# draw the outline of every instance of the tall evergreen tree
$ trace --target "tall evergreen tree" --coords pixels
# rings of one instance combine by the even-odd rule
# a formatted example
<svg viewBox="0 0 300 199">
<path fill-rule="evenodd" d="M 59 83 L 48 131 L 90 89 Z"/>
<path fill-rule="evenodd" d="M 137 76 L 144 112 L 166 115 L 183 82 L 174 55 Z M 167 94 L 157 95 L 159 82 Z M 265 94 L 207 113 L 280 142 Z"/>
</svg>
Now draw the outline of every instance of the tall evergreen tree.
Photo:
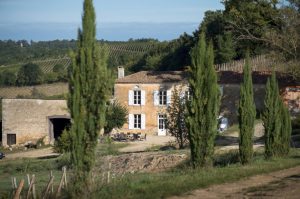
<svg viewBox="0 0 300 199">
<path fill-rule="evenodd" d="M 279 90 L 276 78 L 275 72 L 273 71 L 271 78 L 268 79 L 266 87 L 266 91 L 264 103 L 265 106 L 263 114 L 263 123 L 265 130 L 265 157 L 267 158 L 271 158 L 278 155 L 277 152 L 280 142 L 281 120 L 281 114 L 280 101 Z"/>
<path fill-rule="evenodd" d="M 189 138 L 191 150 L 191 159 L 194 167 L 212 166 L 212 158 L 214 150 L 214 141 L 217 130 L 217 116 L 219 111 L 220 99 L 219 87 L 217 83 L 217 76 L 213 62 L 214 60 L 212 42 L 206 47 L 205 37 L 203 33 L 201 33 L 199 42 L 196 45 L 191 51 L 192 65 L 191 63 L 189 83 L 190 85 L 191 98 L 187 105 L 187 113 L 186 122 L 189 134 Z"/>
<path fill-rule="evenodd" d="M 97 138 L 100 131 L 103 127 L 105 122 L 105 117 L 106 105 L 110 93 L 111 85 L 111 76 L 107 69 L 106 63 L 107 61 L 107 54 L 103 47 L 98 46 L 95 36 L 96 35 L 95 14 L 92 0 L 85 0 L 83 5 L 84 7 L 84 11 L 82 19 L 82 31 L 79 29 L 78 36 L 78 49 L 76 55 L 72 55 L 72 65 L 70 69 L 68 106 L 70 110 L 72 121 L 72 125 L 70 130 L 71 136 L 71 156 L 74 172 L 74 188 L 75 194 L 81 194 L 87 192 L 89 186 L 90 172 L 94 164 L 95 156 L 95 148 L 97 144 Z"/>
<path fill-rule="evenodd" d="M 238 108 L 239 116 L 239 127 L 240 131 L 239 138 L 239 153 L 240 159 L 242 164 L 250 163 L 253 155 L 253 144 L 252 140 L 254 132 L 254 124 L 256 113 L 255 105 L 254 101 L 253 92 L 253 86 L 252 81 L 251 68 L 249 64 L 249 53 L 247 53 L 246 63 L 244 69 L 243 73 L 244 73 L 243 83 L 241 85 L 240 93 L 239 110 Z"/>
<path fill-rule="evenodd" d="M 279 149 L 280 149 L 279 155 L 282 156 L 286 156 L 288 155 L 290 150 L 291 132 L 292 131 L 291 120 L 290 114 L 288 109 L 282 101 L 280 103 L 281 113 L 281 115 L 280 113 L 282 120 L 281 118 L 282 125 L 281 123 L 280 141 L 280 145 Z"/>
</svg>

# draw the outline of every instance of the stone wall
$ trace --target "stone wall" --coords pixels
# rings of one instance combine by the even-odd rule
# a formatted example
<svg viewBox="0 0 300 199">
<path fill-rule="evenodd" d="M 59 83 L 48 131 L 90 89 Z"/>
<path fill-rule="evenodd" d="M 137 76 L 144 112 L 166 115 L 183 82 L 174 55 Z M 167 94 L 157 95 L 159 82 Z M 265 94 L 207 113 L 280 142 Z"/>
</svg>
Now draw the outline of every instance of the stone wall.
<svg viewBox="0 0 300 199">
<path fill-rule="evenodd" d="M 39 139 L 45 137 L 45 141 L 48 145 L 52 140 L 50 140 L 50 124 L 49 117 L 65 118 L 69 118 L 69 115 L 66 102 L 65 100 L 46 100 L 24 99 L 2 99 L 2 145 L 7 147 L 7 134 L 16 134 L 16 144 L 21 144 L 30 141 L 34 142 Z"/>
<path fill-rule="evenodd" d="M 223 93 L 220 113 L 229 119 L 229 122 L 231 125 L 238 122 L 238 106 L 240 94 L 240 85 L 234 84 L 223 84 Z M 265 85 L 258 84 L 254 84 L 256 85 L 253 85 L 254 95 L 255 104 L 256 106 L 257 112 L 263 110 L 264 105 Z"/>
</svg>

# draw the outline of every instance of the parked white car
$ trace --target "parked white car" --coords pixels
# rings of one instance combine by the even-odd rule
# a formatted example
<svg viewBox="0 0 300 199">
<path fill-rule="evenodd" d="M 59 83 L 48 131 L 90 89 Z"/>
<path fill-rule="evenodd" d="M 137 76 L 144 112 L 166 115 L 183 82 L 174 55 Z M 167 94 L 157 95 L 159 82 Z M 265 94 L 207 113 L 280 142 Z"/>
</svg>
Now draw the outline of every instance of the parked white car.
<svg viewBox="0 0 300 199">
<path fill-rule="evenodd" d="M 218 130 L 219 132 L 223 132 L 228 129 L 229 124 L 228 122 L 228 118 L 221 116 L 219 116 L 218 121 Z"/>
</svg>

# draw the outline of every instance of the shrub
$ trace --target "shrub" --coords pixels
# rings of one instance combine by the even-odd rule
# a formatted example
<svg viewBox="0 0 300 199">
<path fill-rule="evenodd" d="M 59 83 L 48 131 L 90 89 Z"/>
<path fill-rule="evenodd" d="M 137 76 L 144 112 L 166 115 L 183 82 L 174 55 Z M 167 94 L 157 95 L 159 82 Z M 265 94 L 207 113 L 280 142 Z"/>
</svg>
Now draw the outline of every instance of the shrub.
<svg viewBox="0 0 300 199">
<path fill-rule="evenodd" d="M 17 79 L 17 85 L 21 86 L 32 85 L 36 85 L 43 82 L 43 77 L 44 75 L 42 71 L 38 65 L 32 63 L 28 63 L 30 64 L 23 65 L 19 71 L 18 70 Z"/>
<path fill-rule="evenodd" d="M 45 146 L 45 141 L 44 140 L 46 136 L 43 137 L 38 139 L 36 143 L 36 147 L 38 148 L 44 146 Z"/>
<path fill-rule="evenodd" d="M 59 153 L 63 153 L 70 152 L 71 148 L 71 141 L 70 132 L 68 130 L 64 130 L 60 137 L 58 139 L 55 143 L 54 150 Z"/>
</svg>

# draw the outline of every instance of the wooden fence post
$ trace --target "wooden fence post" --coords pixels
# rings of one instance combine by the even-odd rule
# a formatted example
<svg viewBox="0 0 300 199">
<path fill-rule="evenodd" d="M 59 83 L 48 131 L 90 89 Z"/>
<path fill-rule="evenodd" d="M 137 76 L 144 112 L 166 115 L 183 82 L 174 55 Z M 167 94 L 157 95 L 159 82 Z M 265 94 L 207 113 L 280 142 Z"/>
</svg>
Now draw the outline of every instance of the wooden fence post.
<svg viewBox="0 0 300 199">
<path fill-rule="evenodd" d="M 35 180 L 35 176 L 33 173 L 32 177 L 33 183 L 32 187 L 33 199 L 36 199 L 36 194 L 35 183 L 36 185 Z"/>
<path fill-rule="evenodd" d="M 48 195 L 50 188 L 53 183 L 54 179 L 54 177 L 53 175 L 50 179 L 45 191 L 44 190 L 44 194 L 42 198 L 45 199 L 49 196 Z"/>
<path fill-rule="evenodd" d="M 31 194 L 30 194 L 32 190 L 33 199 L 34 198 L 36 197 L 35 193 L 35 189 L 34 191 L 33 189 L 35 182 L 35 177 L 33 174 L 30 182 L 29 187 L 27 194 L 27 197 L 25 198 L 29 199 Z M 30 175 L 26 176 L 29 177 L 29 176 Z"/>
<path fill-rule="evenodd" d="M 21 179 L 21 180 L 17 189 L 14 197 L 12 198 L 15 199 L 20 199 L 20 195 L 24 185 L 24 179 Z"/>
<path fill-rule="evenodd" d="M 107 174 L 107 182 L 109 185 L 110 181 L 110 173 L 111 167 L 111 163 L 109 161 L 109 166 Z"/>
<path fill-rule="evenodd" d="M 65 165 L 62 169 L 63 173 L 61 178 L 60 183 L 57 190 L 56 195 L 56 199 L 59 195 L 60 197 L 61 190 L 64 185 L 67 186 L 66 170 L 66 169 Z"/>
</svg>

